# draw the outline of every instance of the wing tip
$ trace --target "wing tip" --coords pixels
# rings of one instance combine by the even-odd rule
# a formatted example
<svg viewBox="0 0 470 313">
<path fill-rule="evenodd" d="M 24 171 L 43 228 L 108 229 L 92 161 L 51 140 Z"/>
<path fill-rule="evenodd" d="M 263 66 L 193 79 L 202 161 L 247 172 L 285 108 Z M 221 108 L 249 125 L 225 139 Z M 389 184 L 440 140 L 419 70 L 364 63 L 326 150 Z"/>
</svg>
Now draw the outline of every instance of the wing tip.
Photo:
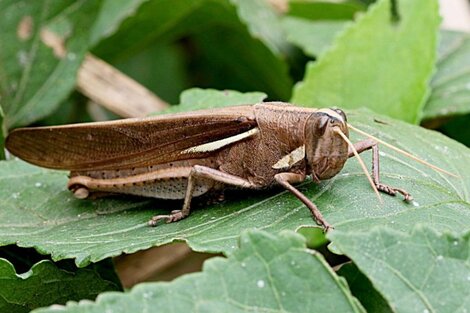
<svg viewBox="0 0 470 313">
<path fill-rule="evenodd" d="M 41 151 L 40 146 L 36 140 L 30 136 L 28 136 L 34 128 L 19 128 L 13 130 L 9 133 L 5 139 L 5 148 L 13 155 L 29 163 L 42 167 L 57 169 L 63 169 L 52 165 L 48 162 L 41 159 Z"/>
<path fill-rule="evenodd" d="M 18 150 L 14 147 L 20 145 L 14 142 L 17 142 L 18 135 L 21 134 L 21 129 L 15 129 L 9 133 L 5 139 L 5 147 L 8 151 L 14 155 L 19 157 L 15 151 Z"/>
</svg>

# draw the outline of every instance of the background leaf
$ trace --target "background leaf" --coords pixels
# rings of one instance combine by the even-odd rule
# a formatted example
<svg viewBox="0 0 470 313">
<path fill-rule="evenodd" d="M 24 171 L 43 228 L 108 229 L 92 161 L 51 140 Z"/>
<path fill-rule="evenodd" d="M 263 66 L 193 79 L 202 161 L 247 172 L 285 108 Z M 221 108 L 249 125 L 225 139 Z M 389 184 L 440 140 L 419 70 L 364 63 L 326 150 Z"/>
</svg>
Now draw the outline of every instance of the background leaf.
<svg viewBox="0 0 470 313">
<path fill-rule="evenodd" d="M 351 22 L 337 21 L 311 21 L 306 19 L 293 17 L 287 17 L 283 19 L 283 27 L 287 35 L 287 40 L 293 44 L 301 48 L 308 56 L 317 57 L 327 50 L 332 44 L 341 31 L 346 28 L 346 26 L 351 24 Z"/>
<path fill-rule="evenodd" d="M 193 88 L 182 92 L 180 99 L 180 104 L 176 106 L 171 107 L 161 113 L 174 113 L 183 111 L 187 111 L 203 109 L 208 109 L 216 107 L 260 103 L 268 96 L 266 94 L 259 92 L 243 93 L 231 90 L 220 91 L 213 89 L 207 89 Z"/>
<path fill-rule="evenodd" d="M 135 54 L 137 52 L 141 51 L 156 41 L 169 41 L 181 35 L 179 34 L 189 31 L 190 26 L 194 30 L 199 29 L 190 18 L 193 13 L 198 11 L 204 4 L 208 0 L 196 0 L 192 1 L 186 0 L 149 0 L 140 2 L 141 4 L 133 14 L 124 19 L 117 30 L 110 36 L 100 41 L 93 51 L 97 55 L 107 60 L 114 60 Z M 203 20 L 200 27 L 206 26 L 211 20 L 205 21 Z M 113 5 L 113 9 L 119 8 Z"/>
<path fill-rule="evenodd" d="M 235 248 L 235 240 L 243 229 L 258 228 L 273 232 L 285 229 L 295 230 L 303 226 L 315 226 L 308 209 L 289 193 L 276 190 L 260 192 L 243 191 L 227 193 L 227 201 L 202 208 L 195 208 L 190 217 L 177 223 L 163 224 L 151 229 L 146 225 L 151 216 L 165 213 L 181 207 L 181 202 L 162 201 L 125 197 L 91 200 L 78 200 L 66 189 L 67 173 L 47 170 L 31 166 L 19 161 L 0 162 L 0 199 L 4 206 L 0 213 L 0 244 L 7 245 L 13 243 L 23 247 L 33 247 L 45 254 L 51 254 L 53 259 L 75 258 L 77 265 L 81 266 L 123 253 L 129 253 L 178 240 L 186 240 L 194 251 L 231 253 Z M 328 221 L 339 230 L 353 233 L 371 228 L 375 225 L 388 225 L 397 230 L 408 231 L 416 223 L 426 223 L 440 230 L 466 231 L 470 229 L 470 189 L 469 149 L 437 133 L 380 116 L 367 111 L 354 111 L 349 114 L 349 122 L 364 130 L 450 171 L 459 174 L 461 178 L 455 178 L 434 172 L 424 166 L 391 152 L 385 148 L 381 150 L 382 182 L 404 188 L 412 193 L 416 201 L 408 205 L 399 198 L 384 196 L 384 204 L 380 205 L 355 160 L 348 161 L 343 171 L 332 179 L 315 186 L 310 180 L 300 186 L 301 191 L 316 203 Z M 207 91 L 207 96 L 203 91 L 193 90 L 192 102 L 197 104 L 196 93 L 206 103 L 210 103 L 209 96 L 223 97 L 224 92 Z M 363 158 L 370 161 L 370 153 L 363 153 Z M 361 138 L 352 133 L 352 138 L 355 142 Z M 204 201 L 194 201 L 202 206 Z"/>
<path fill-rule="evenodd" d="M 294 88 L 292 101 L 298 104 L 317 107 L 329 107 L 336 106 L 347 108 L 367 107 L 384 114 L 415 123 L 419 121 L 420 113 L 428 92 L 427 83 L 431 76 L 436 53 L 437 39 L 436 33 L 439 23 L 437 1 L 422 1 L 402 0 L 398 1 L 400 20 L 393 22 L 389 0 L 380 0 L 369 8 L 367 13 L 359 18 L 356 23 L 345 30 L 336 40 L 333 47 L 317 62 L 308 65 L 304 80 Z"/>
<path fill-rule="evenodd" d="M 160 44 L 156 42 L 133 56 L 114 63 L 114 66 L 146 87 L 168 103 L 178 103 L 179 98 L 181 91 L 190 87 L 190 77 L 185 66 L 187 62 L 185 52 L 183 47 L 177 43 L 172 43 Z"/>
<path fill-rule="evenodd" d="M 242 28 L 233 28 L 221 26 L 211 28 L 194 35 L 193 40 L 200 53 L 194 61 L 198 67 L 195 75 L 202 77 L 197 86 L 221 89 L 230 89 L 244 91 L 261 90 L 267 93 L 271 98 L 279 100 L 288 100 L 291 94 L 292 84 L 285 61 L 280 59 L 269 50 L 259 40 L 255 40 Z"/>
<path fill-rule="evenodd" d="M 0 160 L 4 160 L 5 158 L 4 141 L 5 141 L 4 128 L 4 120 L 3 122 L 4 116 L 3 111 L 1 105 L 0 107 Z"/>
<path fill-rule="evenodd" d="M 470 35 L 461 32 L 445 31 L 440 32 L 439 56 L 437 62 L 437 71 L 431 82 L 432 94 L 425 107 L 423 114 L 423 119 L 430 119 L 439 118 L 462 114 L 466 114 L 470 113 L 470 67 L 468 61 L 470 58 Z"/>
<path fill-rule="evenodd" d="M 285 40 L 284 35 L 279 17 L 276 13 L 271 5 L 266 0 L 254 0 L 250 1 L 238 0 L 230 0 L 237 8 L 238 15 L 242 21 L 246 24 L 250 33 L 255 38 L 259 38 L 272 51 L 276 54 L 281 56 L 287 53 L 288 45 Z"/>
<path fill-rule="evenodd" d="M 354 0 L 333 2 L 329 1 L 321 1 L 289 0 L 289 15 L 312 20 L 344 20 L 353 19 L 357 12 L 363 11 L 366 7 L 362 2 Z"/>
<path fill-rule="evenodd" d="M 90 40 L 90 45 L 93 46 L 103 39 L 108 37 L 115 33 L 118 29 L 123 20 L 135 14 L 140 5 L 150 0 L 102 0 L 102 5 L 91 33 Z"/>
<path fill-rule="evenodd" d="M 0 92 L 2 96 L 2 105 L 5 115 L 5 123 L 8 128 L 29 124 L 38 120 L 48 115 L 63 101 L 75 86 L 75 75 L 87 50 L 89 37 L 92 27 L 83 27 L 83 25 L 92 25 L 100 7 L 101 1 L 25 1 L 8 0 L 0 2 L 0 10 L 3 16 L 0 20 L 0 29 L 2 29 L 2 41 L 7 44 L 0 47 Z"/>
<path fill-rule="evenodd" d="M 186 312 L 245 312 L 249 311 L 264 312 L 305 312 L 305 308 L 312 312 L 326 311 L 351 312 L 365 312 L 351 295 L 345 284 L 331 269 L 320 254 L 307 250 L 301 236 L 290 232 L 285 232 L 275 236 L 259 231 L 253 231 L 242 235 L 240 246 L 229 259 L 217 258 L 206 261 L 202 273 L 190 274 L 169 283 L 154 283 L 142 284 L 128 293 L 106 293 L 99 296 L 96 303 L 84 302 L 78 304 L 70 303 L 63 309 L 57 307 L 37 310 L 36 313 L 57 312 L 101 312 L 108 310 L 115 312 L 141 312 L 151 308 L 165 311 Z"/>
<path fill-rule="evenodd" d="M 286 60 L 288 45 L 284 40 L 280 23 L 274 11 L 262 1 L 196 0 L 152 0 L 142 4 L 134 15 L 124 21 L 117 32 L 103 41 L 93 50 L 95 54 L 114 64 L 121 64 L 136 54 L 155 45 L 162 46 L 179 42 L 186 53 L 184 57 L 190 85 L 224 89 L 233 89 L 242 91 L 263 90 L 273 98 L 287 100 L 291 94 L 292 82 Z M 158 85 L 163 81 L 173 80 L 173 75 L 152 76 L 152 81 L 146 81 L 147 84 Z"/>
<path fill-rule="evenodd" d="M 120 285 L 105 279 L 96 270 L 96 265 L 89 268 L 79 269 L 73 271 L 69 271 L 59 268 L 52 262 L 48 260 L 41 261 L 32 266 L 30 270 L 21 274 L 16 273 L 14 266 L 6 259 L 0 258 L 0 283 L 2 287 L 0 290 L 0 310 L 3 312 L 29 312 L 33 309 L 54 304 L 65 304 L 68 300 L 95 299 L 98 294 L 105 291 L 116 291 L 121 290 Z"/>
<path fill-rule="evenodd" d="M 416 227 L 411 234 L 400 233 L 386 228 L 376 228 L 373 232 L 351 234 L 338 231 L 331 234 L 331 238 L 334 242 L 335 246 L 348 255 L 367 276 L 375 287 L 389 302 L 396 312 L 464 312 L 470 305 L 470 270 L 469 266 L 470 258 L 470 233 L 460 236 L 439 234 L 428 228 Z"/>
</svg>

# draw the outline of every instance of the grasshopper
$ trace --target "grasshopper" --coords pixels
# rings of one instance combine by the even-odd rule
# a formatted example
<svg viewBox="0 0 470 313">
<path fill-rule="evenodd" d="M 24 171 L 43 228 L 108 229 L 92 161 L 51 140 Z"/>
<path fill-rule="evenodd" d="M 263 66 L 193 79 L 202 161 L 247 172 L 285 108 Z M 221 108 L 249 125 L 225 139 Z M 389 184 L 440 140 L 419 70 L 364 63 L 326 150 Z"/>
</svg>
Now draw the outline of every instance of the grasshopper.
<svg viewBox="0 0 470 313">
<path fill-rule="evenodd" d="M 24 128 L 15 130 L 6 138 L 6 147 L 11 153 L 28 162 L 47 168 L 70 170 L 69 188 L 77 199 L 85 199 L 96 193 L 114 194 L 118 193 L 166 199 L 184 199 L 182 210 L 172 210 L 170 214 L 153 216 L 148 225 L 155 226 L 161 219 L 169 223 L 178 221 L 190 215 L 191 199 L 212 190 L 230 186 L 239 188 L 262 189 L 280 185 L 292 193 L 309 208 L 315 221 L 326 231 L 332 227 L 324 218 L 314 203 L 293 186 L 310 176 L 316 182 L 331 178 L 340 172 L 348 158 L 356 156 L 372 187 L 380 199 L 379 191 L 393 196 L 400 192 L 406 201 L 412 200 L 411 195 L 403 189 L 389 186 L 380 182 L 378 143 L 383 141 L 364 133 L 369 138 L 354 144 L 349 140 L 349 126 L 345 113 L 338 109 L 321 109 L 303 108 L 280 102 L 266 102 L 257 104 L 143 118 L 48 127 Z M 372 178 L 358 154 L 372 148 Z M 415 159 L 441 171 L 445 171 L 411 156 Z M 408 154 L 397 148 L 393 148 L 401 153 Z"/>
</svg>

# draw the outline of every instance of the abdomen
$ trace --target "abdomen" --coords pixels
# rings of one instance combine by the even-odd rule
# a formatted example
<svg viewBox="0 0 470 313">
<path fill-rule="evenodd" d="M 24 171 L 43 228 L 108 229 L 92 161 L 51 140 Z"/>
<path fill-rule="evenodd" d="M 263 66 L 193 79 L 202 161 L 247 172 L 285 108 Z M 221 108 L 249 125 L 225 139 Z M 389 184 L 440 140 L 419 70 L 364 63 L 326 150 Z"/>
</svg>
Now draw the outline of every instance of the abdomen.
<svg viewBox="0 0 470 313">
<path fill-rule="evenodd" d="M 192 160 L 188 161 L 182 161 L 143 168 L 139 168 L 124 170 L 116 170 L 81 172 L 71 172 L 71 178 L 68 183 L 68 188 L 79 198 L 86 198 L 93 192 L 135 195 L 139 196 L 166 199 L 184 199 L 188 183 L 188 178 L 193 165 L 197 164 L 206 165 L 200 163 L 208 163 L 208 160 Z M 207 179 L 198 178 L 193 192 L 193 196 L 199 196 L 205 193 L 214 187 L 214 181 Z"/>
</svg>

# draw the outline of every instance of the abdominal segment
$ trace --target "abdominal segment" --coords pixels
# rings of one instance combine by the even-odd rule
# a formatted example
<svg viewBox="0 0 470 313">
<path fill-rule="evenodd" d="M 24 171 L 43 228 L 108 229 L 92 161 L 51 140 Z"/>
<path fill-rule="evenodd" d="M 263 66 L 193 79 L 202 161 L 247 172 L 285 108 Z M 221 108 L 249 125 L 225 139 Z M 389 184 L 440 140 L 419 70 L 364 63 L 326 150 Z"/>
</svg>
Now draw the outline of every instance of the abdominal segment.
<svg viewBox="0 0 470 313">
<path fill-rule="evenodd" d="M 187 167 L 176 167 L 159 169 L 140 174 L 122 177 L 116 175 L 112 178 L 96 178 L 97 175 L 83 175 L 72 172 L 73 177 L 68 181 L 68 187 L 74 194 L 78 198 L 87 198 L 93 192 L 104 192 L 126 194 L 165 199 L 184 199 L 188 183 L 188 179 L 191 169 L 190 165 Z M 214 181 L 207 179 L 198 179 L 195 181 L 195 185 L 192 196 L 199 196 L 207 192 L 214 186 Z"/>
</svg>

